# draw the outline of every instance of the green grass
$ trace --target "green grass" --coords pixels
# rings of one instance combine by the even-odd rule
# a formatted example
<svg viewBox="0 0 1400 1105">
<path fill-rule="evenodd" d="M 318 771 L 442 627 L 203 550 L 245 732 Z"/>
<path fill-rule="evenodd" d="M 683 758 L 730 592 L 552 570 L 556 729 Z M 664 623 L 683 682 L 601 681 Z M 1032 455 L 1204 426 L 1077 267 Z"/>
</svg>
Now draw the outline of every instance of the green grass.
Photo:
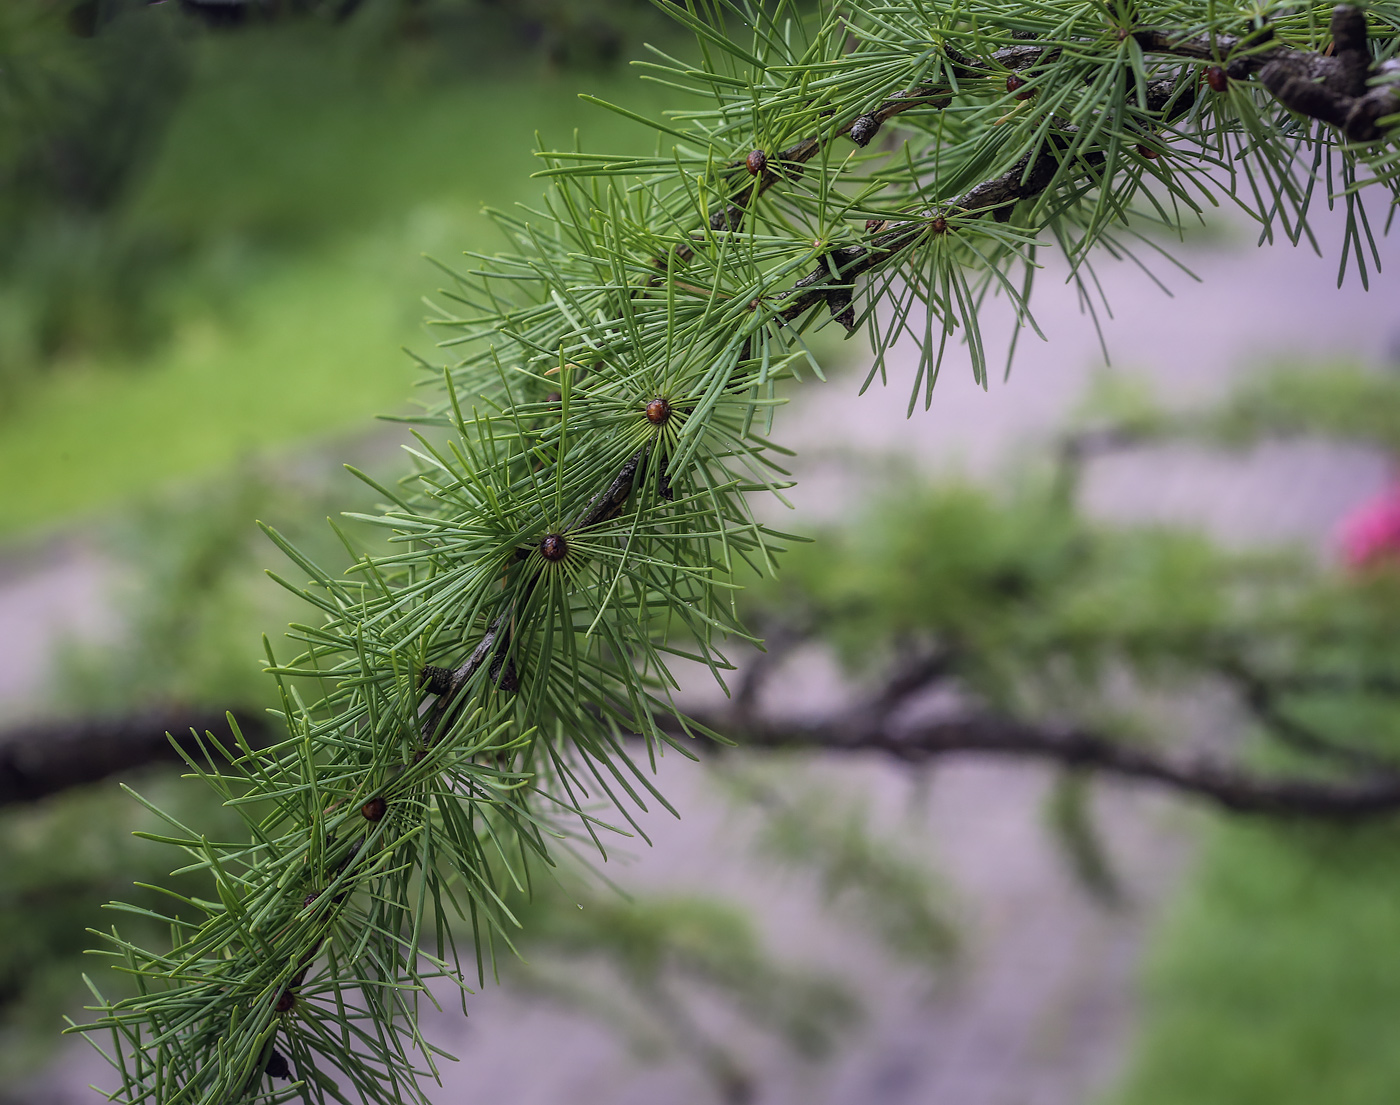
<svg viewBox="0 0 1400 1105">
<path fill-rule="evenodd" d="M 0 538 L 32 533 L 120 504 L 151 487 L 208 475 L 240 457 L 322 436 L 372 429 L 372 415 L 404 409 L 417 371 L 400 347 L 429 348 L 420 297 L 437 289 L 443 278 L 420 258 L 424 251 L 450 263 L 462 249 L 495 249 L 499 241 L 479 207 L 537 199 L 543 186 L 530 178 L 536 129 L 552 144 L 570 143 L 575 125 L 594 149 L 648 145 L 643 129 L 580 102 L 574 93 L 582 89 L 656 110 L 656 97 L 625 70 L 610 76 L 546 72 L 532 61 L 523 72 L 434 80 L 413 74 L 410 57 L 385 72 L 292 39 L 248 35 L 209 41 L 195 89 L 181 108 L 158 158 L 116 219 L 131 229 L 184 242 L 188 259 L 161 287 L 179 321 L 168 339 L 138 358 L 108 353 L 61 365 L 27 389 L 0 419 Z"/>
<path fill-rule="evenodd" d="M 131 496 L 151 486 L 205 474 L 251 452 L 318 434 L 365 425 L 373 413 L 403 406 L 413 374 L 396 346 L 412 334 L 405 299 L 361 249 L 347 248 L 336 254 L 282 265 L 241 296 L 238 325 L 227 326 L 208 316 L 194 319 L 146 363 L 125 371 L 97 363 L 57 374 L 27 397 L 20 417 L 6 425 L 0 440 L 0 527 L 10 534 L 73 516 Z"/>
<path fill-rule="evenodd" d="M 1113 1105 L 1387 1105 L 1400 1099 L 1400 850 L 1400 830 L 1393 826 L 1340 829 L 1291 827 L 1235 821 L 1212 829 L 1201 863 L 1160 936 L 1147 972 L 1145 1017 L 1135 1055 Z"/>
</svg>

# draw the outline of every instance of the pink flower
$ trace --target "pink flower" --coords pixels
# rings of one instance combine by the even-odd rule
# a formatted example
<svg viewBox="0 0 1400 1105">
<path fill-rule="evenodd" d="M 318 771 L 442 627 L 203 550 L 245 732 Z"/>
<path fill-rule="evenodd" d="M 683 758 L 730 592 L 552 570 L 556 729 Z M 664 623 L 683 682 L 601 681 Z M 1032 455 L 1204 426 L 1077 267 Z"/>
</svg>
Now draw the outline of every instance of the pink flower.
<svg viewBox="0 0 1400 1105">
<path fill-rule="evenodd" d="M 1345 562 L 1352 568 L 1359 568 L 1380 560 L 1400 557 L 1400 483 L 1358 507 L 1342 521 L 1338 529 L 1338 539 Z"/>
</svg>

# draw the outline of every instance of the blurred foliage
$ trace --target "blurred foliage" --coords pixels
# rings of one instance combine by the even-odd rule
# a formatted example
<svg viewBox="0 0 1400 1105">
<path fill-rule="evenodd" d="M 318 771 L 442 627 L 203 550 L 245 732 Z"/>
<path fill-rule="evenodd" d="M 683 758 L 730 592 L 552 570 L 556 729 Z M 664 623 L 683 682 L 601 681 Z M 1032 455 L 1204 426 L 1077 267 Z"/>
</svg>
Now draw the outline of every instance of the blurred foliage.
<svg viewBox="0 0 1400 1105">
<path fill-rule="evenodd" d="M 1239 391 L 1218 413 L 1201 421 L 1205 431 L 1226 444 L 1247 444 L 1266 436 L 1327 435 L 1376 446 L 1400 456 L 1400 376 L 1393 372 L 1376 372 L 1354 365 L 1341 365 L 1322 373 L 1313 366 L 1290 366 L 1260 375 Z"/>
<path fill-rule="evenodd" d="M 326 475 L 309 471 L 299 479 L 252 462 L 222 481 L 153 497 L 108 526 L 105 546 L 116 559 L 126 586 L 117 599 L 123 623 L 120 645 L 68 646 L 60 662 L 65 706 L 76 713 L 113 713 L 155 704 L 212 703 L 275 706 L 259 670 L 264 659 L 256 645 L 264 631 L 287 622 L 296 602 L 258 570 L 273 561 L 271 548 L 251 520 L 257 517 L 302 533 L 319 555 L 334 552 L 334 537 L 314 521 L 325 517 L 332 499 Z"/>
<path fill-rule="evenodd" d="M 750 594 L 759 625 L 828 644 L 851 676 L 870 689 L 920 657 L 938 661 L 940 708 L 1074 727 L 1184 751 L 1200 742 L 1181 707 L 1203 692 L 1233 691 L 1244 719 L 1256 725 L 1255 753 L 1267 767 L 1343 776 L 1371 758 L 1400 766 L 1400 553 L 1354 572 L 1302 549 L 1226 549 L 1188 527 L 1097 524 L 1077 509 L 1076 496 L 1083 465 L 1097 452 L 1170 441 L 1233 449 L 1304 435 L 1393 451 L 1400 410 L 1400 375 L 1345 366 L 1309 369 L 1287 365 L 1247 377 L 1218 403 L 1190 411 L 1164 409 L 1134 381 L 1108 380 L 1041 465 L 1017 472 L 996 490 L 953 481 L 927 486 L 897 474 L 850 516 L 788 554 L 781 577 Z M 1093 775 L 1063 773 L 1044 807 L 1045 819 L 1081 885 L 1107 905 L 1119 903 L 1122 889 L 1093 815 Z"/>
<path fill-rule="evenodd" d="M 425 90 L 512 79 L 541 67 L 607 67 L 642 34 L 665 34 L 663 17 L 642 0 L 534 0 L 516 5 L 480 0 L 393 0 L 153 4 L 138 0 L 10 0 L 0 8 L 0 407 L 10 404 L 35 374 L 54 364 L 123 353 L 129 359 L 146 355 L 188 315 L 193 302 L 223 299 L 250 251 L 283 251 L 361 228 L 367 198 L 377 213 L 403 210 L 403 197 L 384 185 L 405 174 L 391 143 L 369 160 L 376 170 L 360 181 L 344 152 L 374 139 L 376 128 L 394 135 Z M 308 101 L 323 107 L 300 135 L 311 146 L 257 174 L 274 150 L 254 136 L 288 104 Z M 234 118 L 197 117 L 186 122 L 204 142 L 185 141 L 186 165 L 164 165 L 164 148 L 192 101 L 218 106 Z"/>
<path fill-rule="evenodd" d="M 1307 603 L 1311 586 L 1328 587 L 1300 558 L 1283 553 L 1232 553 L 1216 548 L 1201 534 L 1166 528 L 1122 530 L 1095 524 L 1074 509 L 1054 479 L 1030 477 L 1001 494 L 958 483 L 921 487 L 912 483 L 866 504 L 857 517 L 791 553 L 777 584 L 760 599 L 771 620 L 795 619 L 832 644 L 853 674 L 869 676 L 889 670 L 899 657 L 918 650 L 946 652 L 962 688 L 998 709 L 1035 718 L 1073 712 L 1086 719 L 1106 678 L 1125 663 L 1142 677 L 1167 681 L 1191 678 L 1236 644 L 1271 650 L 1286 624 L 1307 625 L 1300 603 Z"/>
<path fill-rule="evenodd" d="M 1400 926 L 1400 885 L 1393 875 L 1400 858 L 1400 839 L 1394 821 L 1362 826 L 1279 825 L 1244 822 L 1213 823 L 1185 891 L 1156 933 L 1145 979 L 1146 1004 L 1136 1044 L 1120 1085 L 1102 1099 L 1108 1105 L 1312 1105 L 1366 1105 L 1393 1100 L 1400 1087 L 1400 1059 L 1391 1028 L 1400 1014 L 1400 962 L 1394 954 L 1394 934 Z M 1312 436 L 1371 446 L 1400 459 L 1400 374 L 1344 364 L 1325 369 L 1289 364 L 1253 375 L 1214 409 L 1184 412 L 1162 410 L 1149 395 L 1109 388 L 1088 407 L 1145 442 L 1183 436 L 1217 446 L 1247 448 L 1271 439 Z M 1353 745 L 1395 753 L 1400 741 L 1395 665 L 1400 662 L 1400 559 L 1394 557 L 1347 576 L 1325 574 L 1297 605 L 1294 626 L 1312 660 L 1313 679 L 1286 700 L 1292 715 L 1317 732 L 1343 736 Z M 1291 640 L 1261 641 L 1275 657 L 1288 652 Z M 1275 748 L 1267 762 L 1284 759 Z"/>
<path fill-rule="evenodd" d="M 1347 827 L 1261 825 L 1246 821 L 1216 823 L 1208 832 L 1200 862 L 1155 939 L 1145 980 L 1145 1005 L 1137 1044 L 1120 1087 L 1103 1098 L 1105 1105 L 1377 1105 L 1394 1100 L 1400 1085 L 1400 1050 L 1394 1046 L 1394 1026 L 1400 1011 L 1400 960 L 1395 953 L 1395 935 L 1400 929 L 1399 837 L 1395 823 Z"/>
<path fill-rule="evenodd" d="M 1186 437 L 1226 447 L 1248 447 L 1262 440 L 1313 435 L 1373 446 L 1400 456 L 1400 375 L 1393 371 L 1377 371 L 1351 362 L 1330 365 L 1284 364 L 1251 375 L 1221 403 L 1202 410 L 1172 411 L 1164 408 L 1142 379 L 1102 373 L 1084 407 L 1086 417 L 1111 424 L 1123 436 L 1140 441 Z"/>
<path fill-rule="evenodd" d="M 777 1038 L 797 1056 L 813 1061 L 827 1057 L 860 1018 L 861 1009 L 848 984 L 833 972 L 786 965 L 759 935 L 748 911 L 712 896 L 625 896 L 585 888 L 566 895 L 558 883 L 542 882 L 537 893 L 517 911 L 527 934 L 523 960 L 503 965 L 506 983 L 600 1022 L 629 1041 L 634 1054 L 649 1060 L 677 1053 L 698 1065 L 725 1101 L 746 1102 L 758 1093 L 745 1061 L 747 1028 L 757 1028 Z M 721 1029 L 708 1026 L 697 1012 L 697 998 L 718 997 L 729 1012 Z"/>
<path fill-rule="evenodd" d="M 755 813 L 758 825 L 751 844 L 756 856 L 780 868 L 812 877 L 825 907 L 874 939 L 887 955 L 934 976 L 953 959 L 959 943 L 947 889 L 930 877 L 927 861 L 908 842 L 914 827 L 897 825 L 876 831 L 868 803 L 845 792 L 845 788 L 803 783 L 799 762 L 785 756 L 772 765 L 722 770 L 715 773 L 737 810 Z"/>
<path fill-rule="evenodd" d="M 199 876 L 182 875 L 169 882 L 169 866 L 160 849 L 131 835 L 135 830 L 156 831 L 163 827 L 158 818 L 114 786 L 83 788 L 60 795 L 37 806 L 0 809 L 0 973 L 0 1077 L 7 1086 L 61 1046 L 56 1032 L 62 1014 L 71 1013 L 77 1003 L 73 984 L 94 930 L 110 928 L 114 917 L 103 904 L 118 897 L 140 909 L 174 909 L 171 898 L 154 887 L 158 883 L 183 894 L 197 894 L 205 888 Z M 148 772 L 130 782 L 177 816 L 207 816 L 211 832 L 231 831 L 238 820 L 229 811 L 208 810 L 208 802 L 165 772 Z M 139 912 L 126 912 L 121 920 L 159 940 L 165 933 Z M 0 1089 L 0 1101 L 9 1101 L 8 1089 Z"/>
<path fill-rule="evenodd" d="M 80 3 L 60 3 L 55 0 L 13 0 L 0 17 L 0 55 L 3 59 L 3 96 L 0 100 L 0 225 L 9 241 L 28 223 L 54 213 L 101 213 L 117 202 L 135 170 L 147 160 L 187 81 L 190 62 L 183 22 L 174 6 L 150 5 L 131 0 L 90 0 Z"/>
<path fill-rule="evenodd" d="M 516 58 L 536 52 L 554 66 L 587 67 L 615 64 L 647 35 L 659 32 L 666 24 L 649 0 L 307 0 L 305 7 L 346 27 L 372 50 L 376 44 L 409 42 L 429 46 L 440 55 L 439 65 L 451 66 L 451 57 L 472 44 L 486 42 L 498 44 Z"/>
<path fill-rule="evenodd" d="M 130 232 L 114 222 L 113 212 L 154 152 L 190 75 L 187 36 L 175 6 L 151 6 L 131 0 L 89 0 L 85 3 L 60 3 L 55 0 L 12 0 L 0 15 L 0 303 L 0 396 L 26 372 L 66 352 L 81 348 L 136 345 L 150 338 L 163 324 L 146 306 L 144 288 L 169 257 L 169 243 Z"/>
</svg>

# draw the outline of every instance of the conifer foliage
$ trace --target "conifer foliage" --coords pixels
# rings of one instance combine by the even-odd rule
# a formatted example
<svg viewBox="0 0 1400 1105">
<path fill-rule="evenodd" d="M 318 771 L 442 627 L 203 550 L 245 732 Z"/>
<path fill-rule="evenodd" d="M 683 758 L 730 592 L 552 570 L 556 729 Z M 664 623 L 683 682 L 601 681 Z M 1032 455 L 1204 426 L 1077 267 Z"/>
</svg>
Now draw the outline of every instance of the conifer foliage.
<svg viewBox="0 0 1400 1105">
<path fill-rule="evenodd" d="M 208 898 L 171 897 L 169 947 L 151 950 L 105 933 L 106 950 L 131 996 L 99 1000 L 86 1032 L 112 1060 L 118 1102 L 418 1101 L 442 1057 L 416 1028 L 420 1003 L 485 980 L 516 927 L 507 899 L 564 849 L 606 854 L 618 832 L 645 836 L 636 812 L 667 805 L 648 780 L 654 756 L 718 734 L 674 722 L 672 658 L 700 660 L 722 677 L 725 639 L 746 639 L 733 596 L 746 572 L 770 573 L 785 538 L 754 519 L 750 501 L 783 489 L 782 451 L 768 437 L 782 381 L 822 372 L 803 336 L 827 324 L 868 335 L 882 377 L 885 351 L 905 333 L 924 349 L 909 405 L 928 401 L 950 338 L 966 344 L 979 381 L 991 362 L 977 314 L 989 295 L 1006 295 L 1026 328 L 1039 249 L 1060 249 L 1092 310 L 1096 253 L 1131 254 L 1145 228 L 1175 230 L 1223 199 L 1241 204 L 1268 239 L 1305 237 L 1310 203 L 1336 200 L 1348 210 L 1343 272 L 1376 259 L 1363 198 L 1399 195 L 1400 3 L 1384 0 L 1364 9 L 1197 0 L 1053 0 L 1049 3 L 862 1 L 816 11 L 800 4 L 691 0 L 666 7 L 697 36 L 697 62 L 653 50 L 643 76 L 693 93 L 693 108 L 639 123 L 655 132 L 654 156 L 542 150 L 547 190 L 539 208 L 495 216 L 513 252 L 470 256 L 453 277 L 440 320 L 461 357 L 437 370 L 417 434 L 415 476 L 380 492 L 391 554 L 358 553 L 345 574 L 327 570 L 269 531 L 293 562 L 313 618 L 291 629 L 295 658 L 267 657 L 281 688 L 287 736 L 267 749 L 205 735 L 190 768 L 245 819 L 247 840 L 214 841 L 173 818 L 164 836 L 210 884 Z"/>
</svg>

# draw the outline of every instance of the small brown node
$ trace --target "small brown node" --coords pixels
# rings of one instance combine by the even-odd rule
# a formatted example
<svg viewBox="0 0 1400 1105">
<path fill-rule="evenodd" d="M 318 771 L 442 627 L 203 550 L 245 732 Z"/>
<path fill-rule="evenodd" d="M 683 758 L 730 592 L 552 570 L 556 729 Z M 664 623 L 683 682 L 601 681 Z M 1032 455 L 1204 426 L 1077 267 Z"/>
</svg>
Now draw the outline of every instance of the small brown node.
<svg viewBox="0 0 1400 1105">
<path fill-rule="evenodd" d="M 848 132 L 851 139 L 857 146 L 866 147 L 880 129 L 880 122 L 874 115 L 866 114 L 860 116 L 852 122 Z"/>
<path fill-rule="evenodd" d="M 303 902 L 303 908 L 306 908 L 310 906 L 316 901 L 319 896 L 315 891 L 306 895 Z"/>
<path fill-rule="evenodd" d="M 542 556 L 547 560 L 556 562 L 561 560 L 567 555 L 568 547 L 565 537 L 561 534 L 556 533 L 545 536 L 539 544 L 539 550 Z"/>
<path fill-rule="evenodd" d="M 887 224 L 887 220 L 876 218 L 866 219 L 865 226 L 866 233 L 875 233 L 884 229 Z"/>
<path fill-rule="evenodd" d="M 761 149 L 754 149 L 745 156 L 745 165 L 749 173 L 756 176 L 764 172 L 767 167 L 768 160 L 766 152 Z"/>
<path fill-rule="evenodd" d="M 292 990 L 288 989 L 283 991 L 278 998 L 274 1007 L 277 1013 L 286 1013 L 291 1011 L 297 1003 L 297 996 Z"/>
<path fill-rule="evenodd" d="M 936 235 L 941 235 L 947 233 L 949 229 L 949 225 L 944 217 L 940 215 L 935 217 L 932 221 L 930 225 L 932 232 Z"/>
<path fill-rule="evenodd" d="M 655 425 L 661 425 L 667 421 L 671 412 L 671 408 L 667 399 L 663 397 L 656 397 L 645 406 L 645 413 L 648 420 Z"/>
<path fill-rule="evenodd" d="M 1230 79 L 1225 69 L 1219 66 L 1211 66 L 1206 69 L 1204 78 L 1205 82 L 1212 91 L 1219 93 L 1223 93 L 1227 91 Z"/>
<path fill-rule="evenodd" d="M 1025 101 L 1031 98 L 1035 93 L 1035 89 L 1026 87 L 1027 82 L 1016 74 L 1010 74 L 1006 80 L 1006 91 L 1014 95 L 1017 100 Z"/>
<path fill-rule="evenodd" d="M 383 819 L 387 810 L 387 801 L 381 796 L 374 796 L 361 807 L 361 814 L 370 822 L 377 822 Z"/>
<path fill-rule="evenodd" d="M 264 1071 L 269 1077 L 288 1080 L 292 1077 L 291 1071 L 287 1058 L 280 1052 L 273 1048 L 270 1054 Z"/>
<path fill-rule="evenodd" d="M 1160 158 L 1160 154 L 1144 144 L 1138 144 L 1136 148 L 1138 153 L 1145 158 L 1153 160 Z"/>
</svg>

